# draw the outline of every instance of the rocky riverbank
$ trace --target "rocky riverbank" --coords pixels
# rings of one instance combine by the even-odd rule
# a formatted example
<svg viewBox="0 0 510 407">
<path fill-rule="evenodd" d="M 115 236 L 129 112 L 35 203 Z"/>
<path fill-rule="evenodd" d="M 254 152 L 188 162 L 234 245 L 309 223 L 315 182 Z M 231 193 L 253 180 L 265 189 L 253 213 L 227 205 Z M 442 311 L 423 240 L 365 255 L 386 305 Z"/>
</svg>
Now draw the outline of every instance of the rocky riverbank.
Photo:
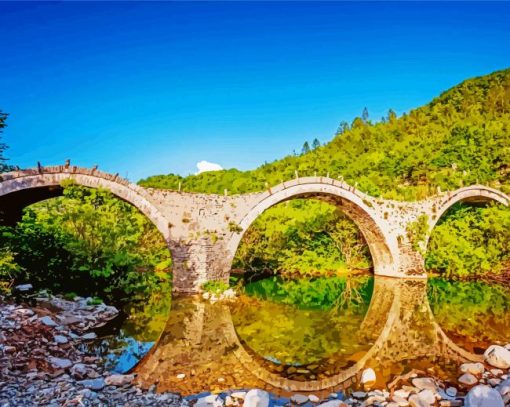
<svg viewBox="0 0 510 407">
<path fill-rule="evenodd" d="M 93 305 L 89 299 L 79 297 L 72 301 L 52 296 L 41 296 L 35 299 L 37 305 L 30 307 L 7 302 L 0 296 L 0 406 L 124 406 L 156 406 L 187 405 L 186 401 L 173 394 L 157 394 L 152 391 L 143 390 L 131 383 L 134 379 L 134 375 L 124 375 L 112 374 L 105 369 L 101 360 L 81 350 L 80 344 L 95 339 L 94 329 L 102 326 L 118 314 L 118 309 L 103 304 Z"/>
<path fill-rule="evenodd" d="M 311 394 L 294 394 L 289 397 L 281 397 L 258 389 L 247 390 L 237 389 L 217 394 L 204 393 L 186 397 L 170 393 L 155 393 L 154 387 L 148 390 L 138 387 L 134 376 L 114 374 L 105 368 L 102 360 L 86 352 L 84 343 L 95 339 L 95 330 L 114 318 L 119 313 L 114 307 L 93 303 L 91 299 L 77 298 L 72 301 L 57 297 L 40 295 L 30 307 L 9 302 L 0 297 L 0 407 L 6 406 L 183 406 L 212 407 L 233 406 L 260 407 L 292 405 L 334 407 L 356 406 L 417 407 L 446 406 L 495 407 L 510 406 L 510 344 L 505 346 L 492 345 L 485 353 L 483 363 L 466 363 L 459 366 L 458 384 L 445 383 L 420 371 L 413 371 L 396 378 L 384 389 L 372 389 L 376 379 L 376 372 L 366 368 L 361 377 L 361 390 L 331 393 L 325 400 Z M 208 300 L 214 301 L 222 299 L 211 296 Z"/>
</svg>

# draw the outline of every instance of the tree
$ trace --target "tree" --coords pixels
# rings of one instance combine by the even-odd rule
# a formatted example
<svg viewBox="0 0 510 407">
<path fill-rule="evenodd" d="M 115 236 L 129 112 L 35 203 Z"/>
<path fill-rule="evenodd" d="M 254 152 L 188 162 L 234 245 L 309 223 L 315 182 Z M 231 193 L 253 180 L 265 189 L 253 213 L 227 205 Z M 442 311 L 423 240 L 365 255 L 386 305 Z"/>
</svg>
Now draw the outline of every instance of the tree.
<svg viewBox="0 0 510 407">
<path fill-rule="evenodd" d="M 367 107 L 366 106 L 363 110 L 362 115 L 362 117 L 361 117 L 364 123 L 367 123 L 369 118 L 369 115 Z"/>
<path fill-rule="evenodd" d="M 306 141 L 303 145 L 302 149 L 302 153 L 303 155 L 309 153 L 310 151 L 310 147 L 308 141 Z"/>
<path fill-rule="evenodd" d="M 313 149 L 317 149 L 321 145 L 319 140 L 316 138 L 315 138 L 312 143 L 312 147 Z"/>
<path fill-rule="evenodd" d="M 7 145 L 2 142 L 1 135 L 3 132 L 3 128 L 7 127 L 6 126 L 6 121 L 8 114 L 4 113 L 0 110 L 0 173 L 5 172 L 11 170 L 11 165 L 10 167 L 7 163 L 7 159 L 4 157 L 3 152 L 8 148 Z"/>
</svg>

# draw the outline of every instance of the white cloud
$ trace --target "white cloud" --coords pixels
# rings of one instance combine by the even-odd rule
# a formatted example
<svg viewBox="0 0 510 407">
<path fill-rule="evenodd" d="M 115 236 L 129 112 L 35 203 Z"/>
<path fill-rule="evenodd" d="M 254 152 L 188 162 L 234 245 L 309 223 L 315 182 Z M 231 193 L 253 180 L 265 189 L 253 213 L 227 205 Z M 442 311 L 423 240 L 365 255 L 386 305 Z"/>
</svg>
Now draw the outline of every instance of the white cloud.
<svg viewBox="0 0 510 407">
<path fill-rule="evenodd" d="M 196 164 L 198 171 L 196 174 L 199 174 L 203 172 L 211 171 L 215 171 L 222 170 L 222 166 L 216 163 L 209 162 L 205 160 L 202 160 Z"/>
</svg>

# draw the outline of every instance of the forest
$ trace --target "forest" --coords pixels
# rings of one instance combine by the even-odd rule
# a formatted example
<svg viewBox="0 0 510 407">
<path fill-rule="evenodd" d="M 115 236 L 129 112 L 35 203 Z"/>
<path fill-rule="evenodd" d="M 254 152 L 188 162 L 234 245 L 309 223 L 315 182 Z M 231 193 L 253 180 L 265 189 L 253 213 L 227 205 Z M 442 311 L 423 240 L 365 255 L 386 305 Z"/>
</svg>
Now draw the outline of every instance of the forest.
<svg viewBox="0 0 510 407">
<path fill-rule="evenodd" d="M 392 111 L 379 120 L 372 119 L 366 109 L 350 123 L 341 122 L 332 140 L 322 145 L 316 138 L 311 144 L 305 142 L 301 154 L 293 154 L 249 171 L 233 169 L 203 173 L 184 177 L 176 175 L 157 175 L 138 181 L 141 186 L 194 192 L 235 194 L 261 190 L 294 177 L 296 172 L 301 176 L 319 174 L 341 179 L 369 194 L 397 200 L 423 199 L 440 191 L 455 189 L 465 185 L 480 183 L 510 193 L 510 68 L 466 81 L 443 93 L 426 105 L 399 116 Z M 103 299 L 122 298 L 169 286 L 171 258 L 160 234 L 143 215 L 105 190 L 93 190 L 66 183 L 63 196 L 26 207 L 22 221 L 14 227 L 3 226 L 0 230 L 0 288 L 27 281 L 37 286 L 76 295 L 92 294 Z M 235 259 L 234 268 L 255 272 L 274 273 L 289 277 L 297 274 L 311 276 L 344 274 L 371 268 L 370 253 L 358 228 L 347 216 L 330 204 L 311 200 L 295 200 L 270 208 L 247 230 Z M 452 279 L 469 279 L 477 276 L 510 274 L 510 209 L 496 205 L 482 207 L 458 205 L 445 214 L 433 231 L 425 256 L 428 272 Z M 0 172 L 10 171 L 11 167 L 5 156 L 6 144 L 0 144 Z M 0 111 L 0 133 L 6 125 L 8 116 Z"/>
</svg>

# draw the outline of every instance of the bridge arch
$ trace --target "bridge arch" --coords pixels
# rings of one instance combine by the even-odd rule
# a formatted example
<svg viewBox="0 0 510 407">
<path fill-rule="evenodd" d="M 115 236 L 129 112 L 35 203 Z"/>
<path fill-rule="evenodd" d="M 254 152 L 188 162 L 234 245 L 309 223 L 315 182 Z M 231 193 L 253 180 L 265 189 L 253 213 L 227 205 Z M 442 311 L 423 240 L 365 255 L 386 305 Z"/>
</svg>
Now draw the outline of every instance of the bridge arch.
<svg viewBox="0 0 510 407">
<path fill-rule="evenodd" d="M 473 186 L 464 187 L 448 193 L 437 202 L 434 204 L 433 215 L 429 220 L 429 236 L 433 229 L 437 224 L 443 215 L 454 205 L 459 202 L 470 203 L 480 203 L 497 202 L 506 206 L 510 206 L 510 197 L 502 192 L 496 189 L 481 185 L 471 185 Z"/>
<path fill-rule="evenodd" d="M 103 188 L 111 191 L 114 195 L 132 205 L 145 215 L 158 229 L 169 246 L 170 240 L 168 221 L 147 197 L 143 189 L 118 176 L 99 171 L 95 168 L 91 169 L 65 165 L 66 166 L 40 167 L 36 169 L 31 169 L 0 174 L 0 211 L 3 211 L 7 222 L 16 222 L 20 216 L 23 208 L 31 204 L 50 198 L 62 195 L 62 181 L 71 180 L 80 185 L 92 188 Z"/>
<path fill-rule="evenodd" d="M 234 232 L 227 245 L 229 268 L 243 236 L 246 231 L 262 213 L 276 204 L 298 198 L 311 198 L 323 200 L 333 204 L 339 208 L 354 221 L 361 231 L 368 245 L 373 261 L 375 274 L 389 276 L 399 276 L 398 266 L 399 258 L 398 245 L 396 239 L 389 231 L 389 227 L 384 219 L 376 213 L 372 206 L 371 197 L 362 193 L 342 182 L 323 177 L 310 177 L 306 178 L 299 178 L 290 182 L 285 182 L 273 188 L 262 196 L 260 200 L 245 214 L 239 224 L 239 232 Z"/>
</svg>

